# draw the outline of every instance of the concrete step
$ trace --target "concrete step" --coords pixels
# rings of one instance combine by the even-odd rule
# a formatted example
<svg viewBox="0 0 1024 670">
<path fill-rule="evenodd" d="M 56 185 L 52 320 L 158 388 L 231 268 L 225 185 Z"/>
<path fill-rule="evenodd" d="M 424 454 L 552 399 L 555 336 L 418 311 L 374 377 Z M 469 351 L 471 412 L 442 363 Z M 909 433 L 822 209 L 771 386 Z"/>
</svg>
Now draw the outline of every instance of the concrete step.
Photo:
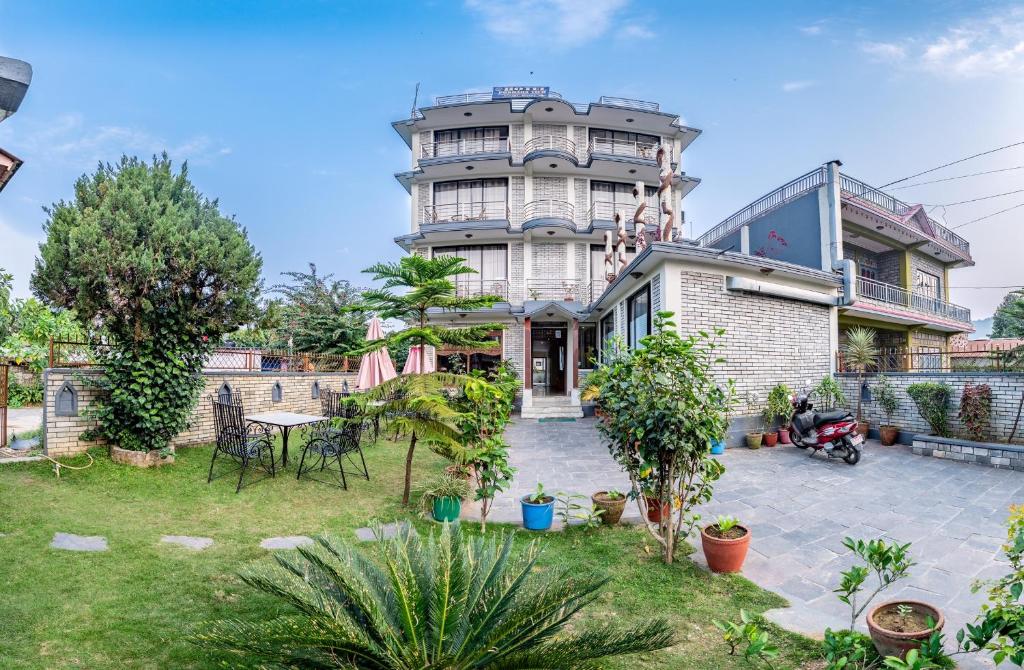
<svg viewBox="0 0 1024 670">
<path fill-rule="evenodd" d="M 580 406 L 564 405 L 558 406 L 536 406 L 523 408 L 521 411 L 521 417 L 525 419 L 554 418 L 583 418 L 583 411 Z"/>
</svg>

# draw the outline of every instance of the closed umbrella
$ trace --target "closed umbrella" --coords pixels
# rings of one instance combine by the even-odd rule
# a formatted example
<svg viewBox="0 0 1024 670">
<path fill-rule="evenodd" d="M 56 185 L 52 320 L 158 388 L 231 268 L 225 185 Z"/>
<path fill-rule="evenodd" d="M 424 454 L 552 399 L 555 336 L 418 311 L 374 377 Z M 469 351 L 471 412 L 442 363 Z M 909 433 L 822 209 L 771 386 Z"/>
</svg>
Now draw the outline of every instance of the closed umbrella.
<svg viewBox="0 0 1024 670">
<path fill-rule="evenodd" d="M 362 390 L 370 389 L 397 376 L 394 365 L 385 346 L 374 351 L 364 354 L 361 360 L 359 375 L 357 381 L 357 389 Z M 366 336 L 367 341 L 379 340 L 384 336 L 379 319 L 375 316 L 371 319 Z"/>
<path fill-rule="evenodd" d="M 402 374 L 414 374 L 436 372 L 436 364 L 434 347 L 429 345 L 414 345 L 410 347 L 407 359 L 403 369 Z M 425 346 L 425 352 L 423 370 L 420 369 L 420 350 L 421 346 Z"/>
</svg>

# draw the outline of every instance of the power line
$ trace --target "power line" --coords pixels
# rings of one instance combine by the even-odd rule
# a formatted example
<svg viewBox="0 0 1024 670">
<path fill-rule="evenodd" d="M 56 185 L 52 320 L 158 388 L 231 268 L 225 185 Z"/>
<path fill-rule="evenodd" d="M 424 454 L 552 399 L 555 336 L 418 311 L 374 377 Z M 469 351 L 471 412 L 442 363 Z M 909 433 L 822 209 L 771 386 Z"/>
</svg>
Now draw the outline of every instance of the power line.
<svg viewBox="0 0 1024 670">
<path fill-rule="evenodd" d="M 1017 142 L 979 153 L 954 161 L 890 182 L 877 188 L 883 189 L 896 184 L 957 164 L 979 157 L 987 155 L 1018 146 L 1024 145 L 1024 141 Z"/>
<path fill-rule="evenodd" d="M 1009 211 L 1024 207 L 1024 202 L 1023 202 L 1013 206 L 966 222 L 955 226 L 951 226 L 951 229 L 956 229 L 961 228 L 970 224 L 984 220 Z"/>
<path fill-rule="evenodd" d="M 1024 288 L 1024 285 L 1014 285 L 1010 286 L 950 286 L 949 289 L 1020 289 Z"/>
<path fill-rule="evenodd" d="M 1020 193 L 1024 192 L 1024 189 L 1018 189 L 1018 190 L 980 197 L 972 199 L 949 203 L 928 206 L 935 208 L 940 207 L 948 207 L 971 203 L 1003 196 Z"/>
<path fill-rule="evenodd" d="M 951 181 L 965 178 L 985 175 L 1017 170 L 1024 169 L 1024 165 L 999 169 L 979 172 L 961 175 L 940 179 L 921 182 L 897 187 L 889 190 L 900 190 L 925 185 Z"/>
</svg>

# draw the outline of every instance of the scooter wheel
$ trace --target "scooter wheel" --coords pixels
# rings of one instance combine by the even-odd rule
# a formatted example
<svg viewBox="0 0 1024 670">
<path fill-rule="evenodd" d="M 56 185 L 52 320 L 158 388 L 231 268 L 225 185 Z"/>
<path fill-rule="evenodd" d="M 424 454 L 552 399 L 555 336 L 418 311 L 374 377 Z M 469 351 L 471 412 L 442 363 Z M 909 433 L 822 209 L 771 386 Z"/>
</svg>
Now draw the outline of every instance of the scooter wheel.
<svg viewBox="0 0 1024 670">
<path fill-rule="evenodd" d="M 860 458 L 860 451 L 852 448 L 848 448 L 847 453 L 843 458 L 845 462 L 851 465 L 855 465 L 859 462 Z"/>
</svg>

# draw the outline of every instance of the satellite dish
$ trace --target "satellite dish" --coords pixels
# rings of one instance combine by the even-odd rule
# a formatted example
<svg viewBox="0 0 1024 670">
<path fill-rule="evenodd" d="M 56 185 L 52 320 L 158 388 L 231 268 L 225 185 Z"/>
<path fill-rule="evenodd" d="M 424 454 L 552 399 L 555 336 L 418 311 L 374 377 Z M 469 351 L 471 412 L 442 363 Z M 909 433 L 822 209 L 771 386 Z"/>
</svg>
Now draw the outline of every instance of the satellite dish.
<svg viewBox="0 0 1024 670">
<path fill-rule="evenodd" d="M 0 56 L 0 122 L 16 112 L 25 96 L 30 84 L 32 76 L 32 68 L 30 64 L 24 61 Z"/>
</svg>

